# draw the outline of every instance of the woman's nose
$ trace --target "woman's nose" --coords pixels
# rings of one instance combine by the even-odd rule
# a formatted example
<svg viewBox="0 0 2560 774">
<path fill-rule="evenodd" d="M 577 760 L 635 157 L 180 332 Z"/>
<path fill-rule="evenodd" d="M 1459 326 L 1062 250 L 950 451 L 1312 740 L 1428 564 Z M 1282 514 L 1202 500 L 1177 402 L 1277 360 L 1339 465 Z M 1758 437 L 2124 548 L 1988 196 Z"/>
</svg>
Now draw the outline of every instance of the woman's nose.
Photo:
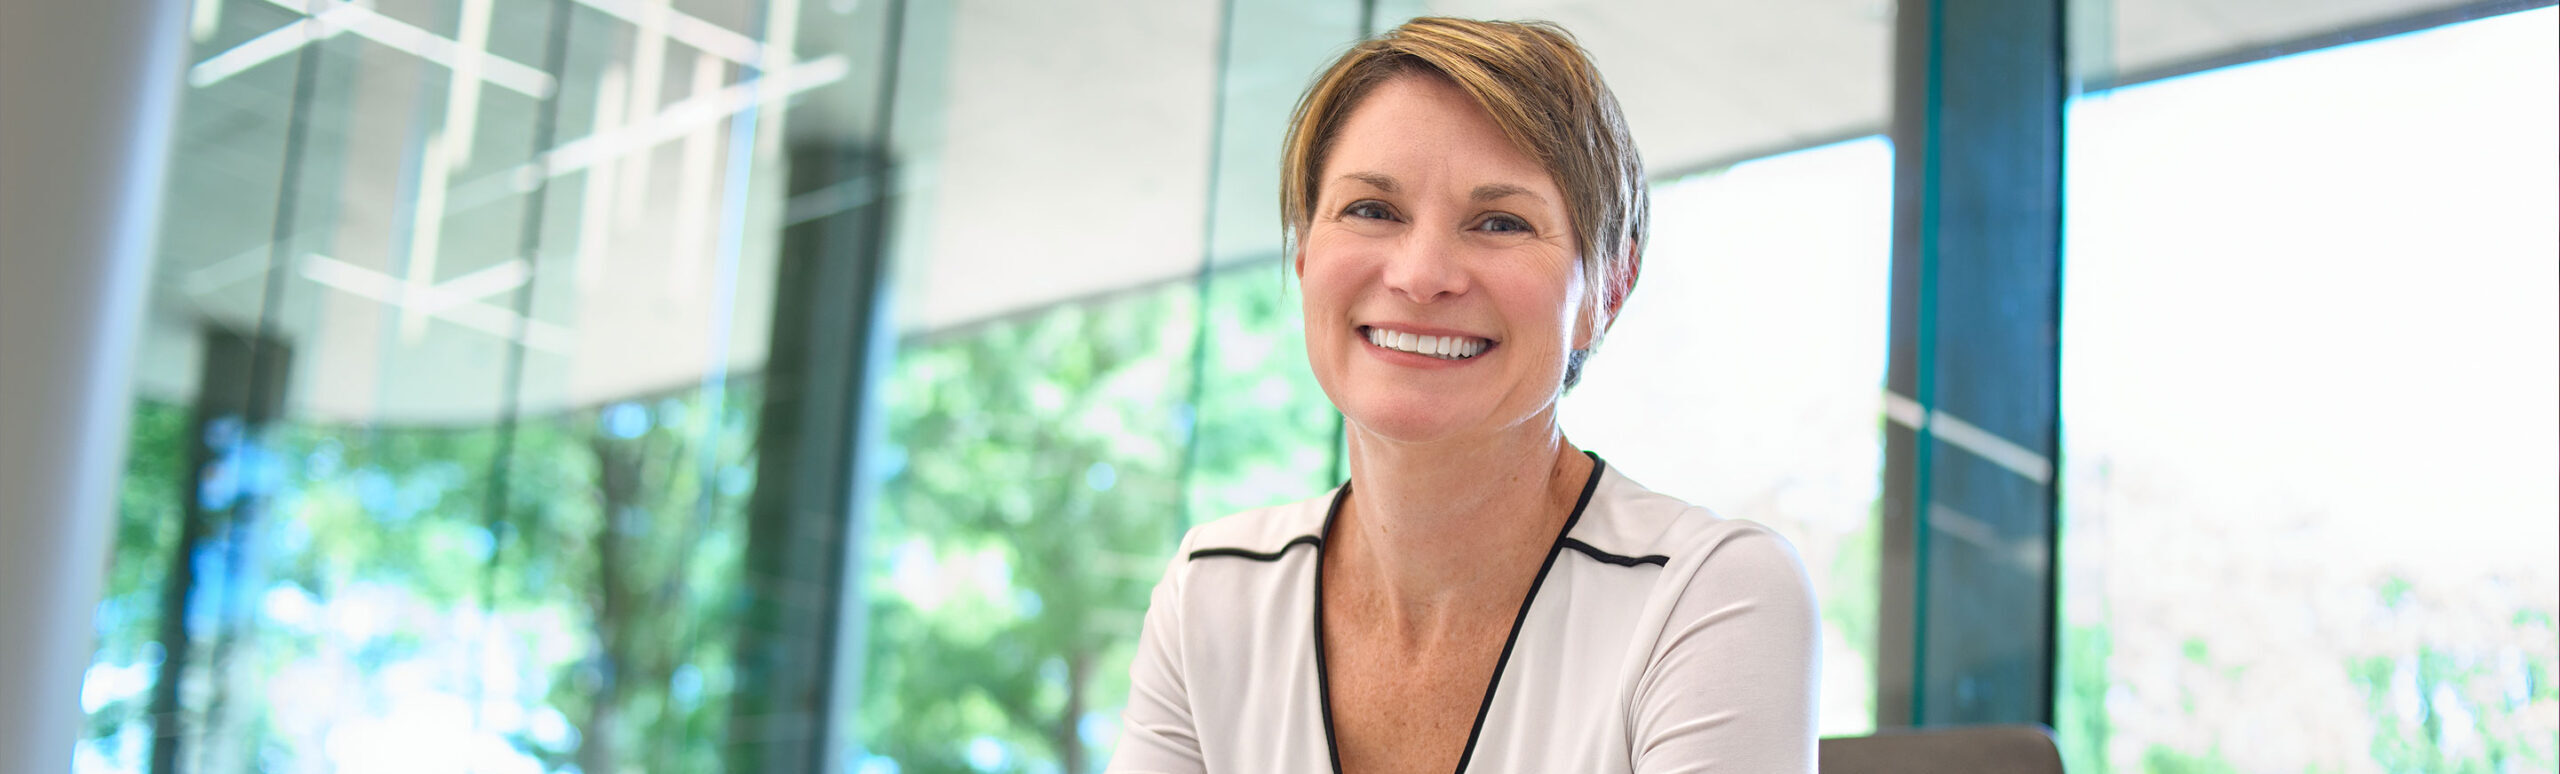
<svg viewBox="0 0 2560 774">
<path fill-rule="evenodd" d="M 1388 289 L 1416 303 L 1429 303 L 1466 292 L 1468 281 L 1454 237 L 1417 229 L 1390 250 L 1383 273 L 1383 281 Z"/>
</svg>

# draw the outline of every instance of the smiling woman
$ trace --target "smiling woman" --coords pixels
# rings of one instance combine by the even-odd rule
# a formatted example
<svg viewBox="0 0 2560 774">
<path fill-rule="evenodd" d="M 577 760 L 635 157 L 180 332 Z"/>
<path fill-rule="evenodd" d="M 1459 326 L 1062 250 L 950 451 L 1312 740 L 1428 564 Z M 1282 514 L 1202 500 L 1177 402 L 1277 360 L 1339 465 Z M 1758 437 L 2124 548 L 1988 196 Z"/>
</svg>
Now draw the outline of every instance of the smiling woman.
<svg viewBox="0 0 2560 774">
<path fill-rule="evenodd" d="M 1566 379 L 1567 351 L 1585 349 L 1595 317 L 1583 298 L 1575 242 L 1559 188 L 1534 160 L 1511 146 L 1497 125 L 1458 86 L 1417 73 L 1382 83 L 1341 123 L 1294 264 L 1303 285 L 1309 359 L 1321 386 L 1358 429 L 1417 443 L 1513 428 L 1552 405 Z M 1444 346 L 1477 347 L 1478 355 L 1462 360 L 1438 357 Z"/>
<path fill-rule="evenodd" d="M 1282 205 L 1300 281 L 1310 368 L 1345 421 L 1352 481 L 1320 498 L 1238 514 L 1191 530 L 1154 593 L 1131 677 L 1132 691 L 1113 771 L 1811 771 L 1813 756 L 1816 609 L 1795 551 L 1776 533 L 1651 492 L 1565 439 L 1555 407 L 1635 284 L 1647 208 L 1641 166 L 1613 97 L 1573 38 L 1553 25 L 1420 18 L 1352 48 L 1319 77 L 1299 105 L 1285 150 Z"/>
</svg>

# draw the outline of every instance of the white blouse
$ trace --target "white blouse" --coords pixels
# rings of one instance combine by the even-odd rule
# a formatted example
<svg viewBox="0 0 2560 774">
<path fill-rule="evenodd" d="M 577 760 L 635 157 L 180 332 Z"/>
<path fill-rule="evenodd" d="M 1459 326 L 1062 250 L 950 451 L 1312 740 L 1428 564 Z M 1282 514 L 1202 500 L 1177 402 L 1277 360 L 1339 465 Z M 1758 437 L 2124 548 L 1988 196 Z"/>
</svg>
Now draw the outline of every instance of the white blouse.
<svg viewBox="0 0 2560 774">
<path fill-rule="evenodd" d="M 1725 519 L 1646 488 L 1612 471 L 1594 454 L 1595 467 L 1572 516 L 1550 551 L 1499 661 L 1457 772 L 1814 772 L 1819 630 L 1815 603 L 1800 560 L 1785 539 L 1755 523 Z M 1322 498 L 1237 514 L 1190 530 L 1154 592 L 1131 673 L 1131 690 L 1110 772 L 1200 773 L 1338 772 L 1320 633 L 1319 556 L 1347 485 Z"/>
</svg>

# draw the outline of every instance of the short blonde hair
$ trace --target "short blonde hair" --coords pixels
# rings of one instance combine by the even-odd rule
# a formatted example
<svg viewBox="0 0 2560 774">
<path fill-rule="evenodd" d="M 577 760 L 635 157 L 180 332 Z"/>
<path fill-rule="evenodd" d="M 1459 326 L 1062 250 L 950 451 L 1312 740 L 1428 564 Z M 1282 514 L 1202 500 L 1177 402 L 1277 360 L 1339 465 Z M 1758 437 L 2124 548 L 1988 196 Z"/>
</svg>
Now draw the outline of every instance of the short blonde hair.
<svg viewBox="0 0 2560 774">
<path fill-rule="evenodd" d="M 1587 54 L 1567 31 L 1551 23 L 1483 21 L 1421 16 L 1350 48 L 1315 79 L 1295 108 L 1284 146 L 1280 196 L 1286 240 L 1301 244 L 1310 225 L 1323 164 L 1353 108 L 1378 85 L 1406 73 L 1441 77 L 1471 96 L 1517 148 L 1537 161 L 1563 192 L 1572 222 L 1585 286 L 1585 307 L 1594 330 L 1588 347 L 1569 355 L 1564 386 L 1569 389 L 1579 380 L 1583 362 L 1608 329 L 1607 310 L 1624 301 L 1620 291 L 1631 291 L 1648 225 L 1649 197 L 1641 161 L 1617 102 Z"/>
</svg>

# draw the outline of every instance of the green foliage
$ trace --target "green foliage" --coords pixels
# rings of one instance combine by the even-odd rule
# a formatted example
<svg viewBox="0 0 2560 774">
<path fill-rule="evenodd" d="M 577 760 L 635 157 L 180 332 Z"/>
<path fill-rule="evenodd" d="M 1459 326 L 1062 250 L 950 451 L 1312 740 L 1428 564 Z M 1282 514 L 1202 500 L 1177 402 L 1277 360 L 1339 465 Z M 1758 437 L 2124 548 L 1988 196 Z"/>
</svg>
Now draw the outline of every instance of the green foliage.
<svg viewBox="0 0 2560 774">
<path fill-rule="evenodd" d="M 1037 763 L 1073 772 L 1093 768 L 1107 740 L 1087 740 L 1083 729 L 1125 693 L 1125 664 L 1102 663 L 1118 642 L 1134 637 L 1164 549 L 1177 535 L 1181 520 L 1178 476 L 1185 445 L 1174 413 L 1186 387 L 1190 331 L 1186 288 L 1171 288 L 1085 306 L 1061 307 L 1030 319 L 1002 322 L 901 352 L 887 391 L 891 458 L 904 463 L 887 481 L 870 546 L 871 634 L 859 734 L 868 750 L 895 759 L 906 772 L 972 771 L 971 753 L 999 752 L 1000 770 L 1022 770 Z"/>
<path fill-rule="evenodd" d="M 2376 655 L 2350 660 L 2346 672 L 2365 696 L 2374 723 L 2371 760 L 2391 772 L 2458 772 L 2463 774 L 2517 771 L 2551 771 L 2560 760 L 2560 742 L 2522 722 L 2535 708 L 2560 703 L 2560 689 L 2550 682 L 2553 656 L 2548 653 L 2491 652 L 2446 648 L 2423 643 L 2414 654 Z M 2549 641 L 2547 627 L 2539 639 Z"/>
<path fill-rule="evenodd" d="M 2560 702 L 2560 687 L 2553 684 L 2555 654 L 2520 648 L 2421 642 L 2414 652 L 2371 654 L 2349 660 L 2344 668 L 2353 684 L 2364 694 L 2372 723 L 2371 759 L 2385 770 L 2396 772 L 2495 772 L 2560 769 L 2560 741 L 2523 720 Z M 2373 587 L 2382 614 L 2396 617 L 2444 614 L 2425 609 L 2417 582 L 2395 573 L 2384 578 Z M 2527 608 L 2508 615 L 2512 642 L 2551 642 L 2555 631 L 2549 611 Z"/>
<path fill-rule="evenodd" d="M 2560 743 L 2534 720 L 2560 702 L 2560 685 L 2553 684 L 2555 654 L 2512 645 L 2470 644 L 2455 646 L 2421 640 L 2413 650 L 2363 654 L 2344 661 L 2344 676 L 2363 696 L 2372 727 L 2368 759 L 2384 771 L 2471 774 L 2553 770 L 2560 761 Z M 2106 666 L 2112 646 L 2110 629 L 2102 625 L 2070 626 L 2063 636 L 2055 712 L 2057 735 L 2068 771 L 2105 772 L 2109 766 L 2106 751 L 2112 730 L 2106 714 L 2106 693 L 2114 687 Z M 2393 575 L 2373 585 L 2379 627 L 2425 630 L 2390 618 L 2445 619 L 2451 613 L 2429 608 L 2416 582 Z M 2236 771 L 2218 746 L 2200 750 L 2153 743 L 2142 753 L 2139 770 L 2153 774 L 2213 774 Z M 2507 616 L 2513 629 L 2502 642 L 2549 643 L 2555 638 L 2550 614 L 2529 608 Z M 2179 647 L 2182 660 L 2205 668 L 2215 665 L 2208 642 L 2190 637 Z M 2236 682 L 2242 673 L 2237 667 L 2216 672 Z"/>
<path fill-rule="evenodd" d="M 2070 625 L 2062 637 L 2059 670 L 2061 680 L 2056 694 L 2055 731 L 2067 770 L 2079 774 L 2104 774 L 2109 768 L 2106 752 L 2110 734 L 2106 698 L 2111 685 L 2107 664 L 2112 651 L 2111 633 L 2104 624 Z"/>
<path fill-rule="evenodd" d="M 1841 633 L 1843 639 L 1872 660 L 1877 641 L 1877 620 L 1880 613 L 1880 558 L 1881 510 L 1871 506 L 1866 527 L 1844 533 L 1828 567 L 1825 590 L 1819 612 L 1824 622 Z M 1859 714 L 1871 724 L 1874 716 L 1873 694 L 1860 697 L 1863 705 Z M 1855 734 L 1873 731 L 1869 728 L 1826 729 L 1824 733 Z M 1826 664 L 1825 669 L 1843 668 L 1846 661 Z"/>
<path fill-rule="evenodd" d="M 416 696 L 375 676 L 394 669 L 426 674 L 426 689 L 559 718 L 574 735 L 534 733 L 525 722 L 496 726 L 519 751 L 557 769 L 713 772 L 728 741 L 737 629 L 747 599 L 743 510 L 753 481 L 759 384 L 735 378 L 724 385 L 523 419 L 441 428 L 282 421 L 255 438 L 277 479 L 245 539 L 251 559 L 208 576 L 241 587 L 245 618 L 200 634 L 189 664 L 189 748 L 227 761 L 321 762 L 332 713 L 376 714 Z M 1198 288 L 1185 284 L 1042 312 L 911 345 L 885 382 L 889 470 L 859 584 L 868 608 L 857 742 L 910 772 L 1097 770 L 1106 755 L 1148 595 L 1183 527 L 1241 508 L 1312 496 L 1331 483 L 1336 418 L 1305 369 L 1293 298 L 1258 265 L 1213 280 L 1201 390 L 1192 383 Z M 149 660 L 186 496 L 189 408 L 148 402 L 137 405 L 107 602 L 101 605 L 98 663 L 121 668 Z M 144 690 L 104 706 L 90 718 L 92 744 L 137 765 L 147 728 Z M 274 618 L 271 596 L 328 616 L 363 610 L 381 625 Z M 334 682 L 338 703 L 323 707 L 274 687 L 315 678 Z"/>
<path fill-rule="evenodd" d="M 726 736 L 734 638 L 744 579 L 739 561 L 743 510 L 753 468 L 753 407 L 762 393 L 753 381 L 732 379 L 716 391 L 689 391 L 653 400 L 634 400 L 527 425 L 522 431 L 507 519 L 519 561 L 503 562 L 491 585 L 509 595 L 522 594 L 531 609 L 579 622 L 582 648 L 552 667 L 543 701 L 572 720 L 581 741 L 574 751 L 542 751 L 547 764 L 576 763 L 584 771 L 612 771 L 640 765 L 650 771 L 712 772 Z"/>
<path fill-rule="evenodd" d="M 117 491 L 118 513 L 115 548 L 103 597 L 119 614 L 100 616 L 98 634 L 101 650 L 131 655 L 128 649 L 147 641 L 158 624 L 156 593 L 166 575 L 168 552 L 177 539 L 182 509 L 179 499 L 186 473 L 186 437 L 189 418 L 185 407 L 145 399 L 137 401 L 130 421 L 126 473 Z"/>
<path fill-rule="evenodd" d="M 2386 578 L 2379 587 L 2378 594 L 2384 606 L 2388 609 L 2397 610 L 2406 602 L 2414 588 L 2414 583 L 2407 578 L 2394 574 Z"/>
<path fill-rule="evenodd" d="M 280 421 L 249 438 L 246 469 L 261 482 L 252 509 L 219 513 L 190 597 L 192 651 L 169 674 L 187 679 L 184 729 L 187 756 L 217 770 L 252 759 L 266 765 L 327 761 L 326 733 L 347 714 L 377 714 L 429 692 L 564 713 L 584 744 L 546 744 L 520 729 L 511 734 L 517 748 L 552 765 L 646 759 L 652 771 L 708 771 L 725 721 L 718 690 L 677 690 L 681 670 L 716 688 L 729 663 L 723 624 L 736 579 L 732 493 L 706 489 L 703 477 L 738 468 L 750 445 L 740 407 L 755 405 L 753 385 L 732 385 L 724 415 L 684 426 L 656 425 L 628 440 L 601 433 L 593 408 L 527 421 L 504 433 L 496 422 L 446 428 Z M 129 458 L 120 488 L 119 539 L 99 622 L 98 664 L 115 668 L 160 653 L 157 609 L 167 594 L 187 493 L 190 408 L 146 401 L 136 405 Z M 149 728 L 146 690 L 102 707 L 90 717 L 92 745 L 138 767 Z M 616 495 L 603 479 L 616 460 L 659 460 Z M 656 402 L 662 417 L 691 413 L 704 399 L 692 393 Z M 391 670 L 424 678 L 401 686 L 377 677 Z M 275 687 L 311 686 L 327 684 L 326 698 Z M 509 489 L 502 508 L 492 514 L 502 471 Z M 597 603 L 615 592 L 632 600 L 617 607 Z M 607 543 L 619 551 L 619 563 L 598 560 Z M 513 668 L 511 676 L 488 672 L 492 658 Z"/>
<path fill-rule="evenodd" d="M 868 752 L 895 760 L 904 772 L 1022 771 L 1099 769 L 1127 686 L 1126 669 L 1153 584 L 1183 526 L 1233 509 L 1313 496 L 1327 484 L 1333 435 L 1330 407 L 1305 373 L 1292 300 L 1256 266 L 1213 279 L 1201 407 L 1189 408 L 1196 287 L 1176 286 L 1048 311 L 913 345 L 899 356 L 887 393 L 888 433 L 899 465 L 883 486 L 883 508 L 869 545 L 870 645 L 858 734 Z M 1192 421 L 1200 430 L 1188 506 L 1182 484 Z"/>
<path fill-rule="evenodd" d="M 1265 262 L 1251 261 L 1211 277 L 1203 388 L 1199 391 L 1197 463 L 1189 496 L 1190 515 L 1203 521 L 1243 510 L 1304 499 L 1341 483 L 1335 464 L 1340 417 L 1307 368 L 1303 324 L 1299 318 L 1299 300 Z"/>
<path fill-rule="evenodd" d="M 136 400 L 128 431 L 126 473 L 118 484 L 116 537 L 105 584 L 94 620 L 96 647 L 93 662 L 100 667 L 152 670 L 161 655 L 158 633 L 162 590 L 172 562 L 170 551 L 179 538 L 189 419 L 186 407 L 147 399 Z M 94 743 L 112 747 L 120 734 L 148 734 L 148 692 L 139 691 L 108 701 L 89 714 L 83 736 Z"/>
<path fill-rule="evenodd" d="M 2237 774 L 2237 769 L 2223 759 L 2218 749 L 2199 755 L 2176 750 L 2163 745 L 2154 745 L 2144 752 L 2143 770 L 2149 774 Z"/>
</svg>

